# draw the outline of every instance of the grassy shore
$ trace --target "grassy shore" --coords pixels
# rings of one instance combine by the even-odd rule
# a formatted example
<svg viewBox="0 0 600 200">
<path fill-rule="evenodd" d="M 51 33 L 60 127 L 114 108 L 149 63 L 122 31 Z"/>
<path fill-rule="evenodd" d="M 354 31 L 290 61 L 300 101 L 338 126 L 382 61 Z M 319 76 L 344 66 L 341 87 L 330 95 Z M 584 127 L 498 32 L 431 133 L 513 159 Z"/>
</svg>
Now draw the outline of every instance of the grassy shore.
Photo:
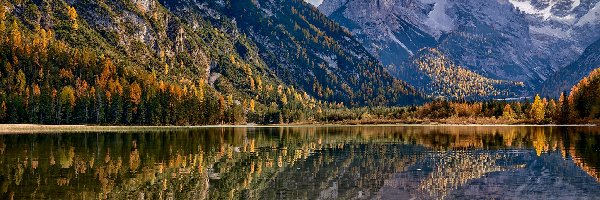
<svg viewBox="0 0 600 200">
<path fill-rule="evenodd" d="M 97 132 L 111 132 L 115 133 L 122 132 L 144 132 L 165 131 L 188 130 L 202 128 L 218 128 L 241 127 L 307 127 L 320 126 L 324 127 L 335 126 L 597 126 L 594 124 L 556 125 L 557 124 L 544 124 L 540 125 L 534 124 L 495 124 L 443 123 L 437 122 L 407 123 L 404 121 L 392 121 L 386 120 L 384 121 L 347 121 L 331 123 L 308 123 L 286 124 L 260 125 L 251 124 L 243 125 L 217 125 L 195 126 L 108 126 L 86 125 L 48 125 L 26 124 L 0 124 L 0 135 L 5 134 L 30 134 L 53 133 L 74 133 Z"/>
<path fill-rule="evenodd" d="M 23 134 L 30 133 L 34 134 L 39 133 L 57 133 L 80 132 L 140 132 L 163 131 L 183 129 L 188 129 L 192 127 L 176 126 L 108 126 L 86 125 L 47 125 L 25 124 L 2 124 L 0 127 L 0 134 Z"/>
</svg>

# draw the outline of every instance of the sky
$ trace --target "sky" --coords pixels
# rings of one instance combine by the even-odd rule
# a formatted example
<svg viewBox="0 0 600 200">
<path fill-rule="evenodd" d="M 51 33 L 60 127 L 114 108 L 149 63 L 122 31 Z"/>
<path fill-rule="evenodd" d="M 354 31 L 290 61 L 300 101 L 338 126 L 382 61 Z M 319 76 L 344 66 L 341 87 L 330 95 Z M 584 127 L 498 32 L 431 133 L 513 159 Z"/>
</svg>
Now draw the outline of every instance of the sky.
<svg viewBox="0 0 600 200">
<path fill-rule="evenodd" d="M 315 6 L 317 6 L 321 4 L 323 0 L 304 0 L 314 5 Z"/>
</svg>

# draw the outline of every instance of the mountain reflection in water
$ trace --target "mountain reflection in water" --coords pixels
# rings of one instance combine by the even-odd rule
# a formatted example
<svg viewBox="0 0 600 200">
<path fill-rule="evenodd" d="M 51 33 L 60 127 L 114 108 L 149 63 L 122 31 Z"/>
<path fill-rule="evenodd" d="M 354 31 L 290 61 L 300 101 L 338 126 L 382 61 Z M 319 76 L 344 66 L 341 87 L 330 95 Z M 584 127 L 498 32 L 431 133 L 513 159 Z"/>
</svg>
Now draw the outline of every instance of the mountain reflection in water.
<svg viewBox="0 0 600 200">
<path fill-rule="evenodd" d="M 600 197 L 600 128 L 589 127 L 401 127 L 357 126 L 353 127 L 267 127 L 245 128 L 196 128 L 162 132 L 45 134 L 35 135 L 0 135 L 0 199 L 246 199 L 409 199 L 415 197 L 419 199 L 471 199 L 475 198 L 528 199 L 564 198 L 571 197 L 596 198 Z"/>
</svg>

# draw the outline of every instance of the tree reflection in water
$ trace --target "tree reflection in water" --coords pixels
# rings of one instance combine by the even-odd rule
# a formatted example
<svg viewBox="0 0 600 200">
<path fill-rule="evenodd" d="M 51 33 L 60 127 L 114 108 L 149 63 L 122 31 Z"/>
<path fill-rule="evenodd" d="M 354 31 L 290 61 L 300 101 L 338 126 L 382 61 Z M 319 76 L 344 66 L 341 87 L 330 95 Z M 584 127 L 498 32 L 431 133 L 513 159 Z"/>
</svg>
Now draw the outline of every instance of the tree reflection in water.
<svg viewBox="0 0 600 200">
<path fill-rule="evenodd" d="M 459 198 L 504 198 L 567 197 L 571 195 L 594 197 L 600 194 L 600 129 L 588 127 L 474 127 L 280 127 L 256 128 L 200 128 L 162 132 L 128 133 L 98 133 L 27 135 L 0 135 L 0 199 L 65 199 L 131 199 L 135 198 L 168 199 L 329 199 L 377 198 L 390 199 L 417 197 L 426 199 Z"/>
</svg>

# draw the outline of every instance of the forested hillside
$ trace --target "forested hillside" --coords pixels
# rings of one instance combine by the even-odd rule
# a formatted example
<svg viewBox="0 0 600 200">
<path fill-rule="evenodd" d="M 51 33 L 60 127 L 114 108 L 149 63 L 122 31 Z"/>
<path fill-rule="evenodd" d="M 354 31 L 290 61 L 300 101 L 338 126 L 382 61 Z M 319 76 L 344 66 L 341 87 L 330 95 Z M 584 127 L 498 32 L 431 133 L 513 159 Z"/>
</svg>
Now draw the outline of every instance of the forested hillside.
<svg viewBox="0 0 600 200">
<path fill-rule="evenodd" d="M 556 72 L 553 76 L 549 77 L 546 81 L 541 87 L 541 93 L 550 96 L 555 97 L 559 96 L 561 92 L 565 91 L 568 92 L 575 84 L 586 76 L 596 68 L 600 67 L 600 39 L 589 46 L 576 61 Z"/>
<path fill-rule="evenodd" d="M 80 1 L 46 0 L 41 1 L 23 0 L 8 1 L 2 0 L 0 24 L 0 68 L 0 123 L 83 124 L 174 124 L 178 125 L 232 123 L 278 123 L 317 119 L 324 108 L 365 105 L 404 105 L 418 103 L 423 99 L 408 84 L 393 78 L 343 29 L 319 14 L 317 10 L 300 1 L 265 2 L 277 17 L 254 1 L 227 2 L 209 1 L 191 7 L 192 1 L 180 1 L 189 6 L 182 10 L 165 7 L 157 0 L 116 0 L 106 1 L 84 0 Z"/>
<path fill-rule="evenodd" d="M 236 115 L 241 117 L 242 107 L 249 107 L 254 100 L 252 93 L 246 91 L 253 89 L 247 80 L 223 78 L 210 80 L 209 74 L 228 73 L 246 77 L 246 71 L 255 71 L 258 77 L 263 75 L 259 66 L 246 66 L 243 71 L 233 61 L 241 56 L 218 50 L 231 49 L 234 45 L 223 32 L 204 24 L 196 32 L 192 30 L 158 4 L 151 4 L 146 7 L 131 2 L 119 1 L 80 1 L 72 6 L 63 1 L 2 1 L 3 9 L 0 30 L 2 36 L 0 53 L 2 61 L 2 106 L 0 120 L 6 123 L 25 123 L 65 124 L 82 123 L 109 124 L 193 124 L 233 122 Z M 265 76 L 262 84 L 277 84 L 274 78 Z M 213 44 L 207 44 L 207 36 Z"/>
<path fill-rule="evenodd" d="M 585 77 L 576 85 L 572 89 L 568 99 L 571 106 L 570 110 L 572 110 L 572 116 L 580 118 L 589 119 L 596 119 L 600 118 L 600 68 L 597 68 L 590 73 L 589 76 Z"/>
<path fill-rule="evenodd" d="M 390 66 L 389 71 L 395 76 L 406 81 L 417 88 L 421 88 L 423 93 L 433 98 L 439 98 L 477 100 L 482 100 L 492 98 L 507 98 L 517 96 L 519 91 L 525 91 L 524 83 L 520 82 L 497 80 L 488 78 L 480 75 L 453 62 L 441 52 L 434 48 L 423 48 L 414 54 L 414 59 L 400 66 Z"/>
<path fill-rule="evenodd" d="M 421 102 L 413 88 L 404 82 L 393 78 L 376 59 L 369 54 L 353 37 L 347 30 L 329 19 L 315 8 L 302 0 L 293 0 L 257 1 L 253 0 L 219 1 L 199 0 L 201 1 L 177 0 L 175 1 L 163 1 L 168 8 L 178 15 L 192 23 L 199 18 L 211 19 L 214 24 L 220 24 L 231 21 L 238 26 L 240 31 L 256 42 L 260 53 L 260 57 L 281 80 L 305 91 L 311 96 L 331 102 L 343 102 L 350 106 L 363 105 L 379 106 L 388 105 L 406 105 Z"/>
</svg>

